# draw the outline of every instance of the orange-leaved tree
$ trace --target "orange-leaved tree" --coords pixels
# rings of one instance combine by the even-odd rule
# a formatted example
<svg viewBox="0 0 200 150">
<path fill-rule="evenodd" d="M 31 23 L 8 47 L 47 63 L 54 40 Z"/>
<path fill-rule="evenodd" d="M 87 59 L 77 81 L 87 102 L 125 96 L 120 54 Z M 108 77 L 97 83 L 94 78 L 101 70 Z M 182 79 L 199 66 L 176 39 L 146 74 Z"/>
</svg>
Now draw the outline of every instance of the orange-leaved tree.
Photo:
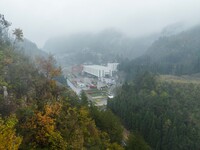
<svg viewBox="0 0 200 150">
<path fill-rule="evenodd" d="M 55 121 L 56 116 L 60 113 L 61 105 L 61 104 L 57 102 L 53 104 L 49 104 L 45 105 L 43 113 L 42 111 L 39 111 L 35 112 L 33 116 L 28 119 L 27 120 L 21 127 L 22 131 L 23 130 L 25 138 L 23 141 L 23 146 L 24 146 L 37 149 L 45 148 L 52 149 L 66 149 L 67 144 L 62 137 L 60 133 L 56 128 L 56 119 Z M 25 133 L 29 133 L 28 135 Z"/>
<path fill-rule="evenodd" d="M 37 64 L 38 62 L 38 67 L 39 71 L 45 75 L 48 79 L 53 79 L 55 77 L 60 75 L 61 73 L 61 69 L 60 67 L 56 67 L 56 61 L 53 56 L 54 55 L 49 55 L 47 58 L 41 57 L 36 58 Z"/>
</svg>

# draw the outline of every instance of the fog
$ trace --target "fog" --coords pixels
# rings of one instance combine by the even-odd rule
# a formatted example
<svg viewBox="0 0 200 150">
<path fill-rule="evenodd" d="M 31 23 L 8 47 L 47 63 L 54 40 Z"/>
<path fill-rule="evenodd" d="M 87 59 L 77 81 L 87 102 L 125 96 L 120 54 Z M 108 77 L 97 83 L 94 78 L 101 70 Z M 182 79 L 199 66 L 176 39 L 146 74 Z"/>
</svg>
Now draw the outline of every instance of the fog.
<svg viewBox="0 0 200 150">
<path fill-rule="evenodd" d="M 0 5 L 0 13 L 5 15 L 6 19 L 12 22 L 12 28 L 22 28 L 24 33 L 25 37 L 37 43 L 39 47 L 43 47 L 45 41 L 52 37 L 62 35 L 67 35 L 76 32 L 88 31 L 97 32 L 107 28 L 115 28 L 131 36 L 137 37 L 150 34 L 159 31 L 166 26 L 178 22 L 182 22 L 191 25 L 197 24 L 200 19 L 200 0 L 1 0 Z"/>
</svg>

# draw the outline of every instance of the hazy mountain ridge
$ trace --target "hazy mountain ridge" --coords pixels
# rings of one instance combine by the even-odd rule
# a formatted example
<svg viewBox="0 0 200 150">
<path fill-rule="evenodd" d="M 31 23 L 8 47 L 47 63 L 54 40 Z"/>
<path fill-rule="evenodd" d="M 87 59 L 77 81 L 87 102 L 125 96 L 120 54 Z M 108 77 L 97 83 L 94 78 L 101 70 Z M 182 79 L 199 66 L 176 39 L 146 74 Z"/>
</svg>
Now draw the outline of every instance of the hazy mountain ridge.
<svg viewBox="0 0 200 150">
<path fill-rule="evenodd" d="M 187 30 L 175 35 L 169 36 L 168 37 L 166 36 L 161 37 L 156 41 L 152 44 L 152 46 L 148 49 L 147 54 L 152 56 L 156 54 L 161 53 L 161 57 L 163 54 L 163 52 L 169 52 L 169 51 L 173 52 L 178 51 L 178 52 L 182 50 L 183 51 L 190 52 L 189 50 L 193 51 L 198 50 L 200 46 L 199 42 L 200 34 L 200 25 L 195 27 L 194 27 L 191 29 Z"/>
<path fill-rule="evenodd" d="M 135 59 L 130 62 L 122 64 L 120 68 L 129 72 L 135 73 L 139 71 L 143 71 L 146 70 L 163 74 L 177 74 L 175 75 L 189 74 L 198 73 L 200 70 L 200 45 L 199 41 L 200 37 L 200 26 L 196 26 L 192 28 L 175 35 L 169 36 L 163 36 L 161 37 L 152 44 L 144 55 Z M 131 68 L 129 71 L 126 69 Z"/>
<path fill-rule="evenodd" d="M 185 31 L 190 28 L 190 25 L 187 25 L 181 22 L 176 22 L 178 23 L 171 24 L 162 29 L 161 34 L 161 36 L 170 36 L 178 34 L 184 31 Z"/>
<path fill-rule="evenodd" d="M 70 59 L 73 57 L 77 60 L 83 59 L 79 62 L 74 61 L 76 62 L 74 63 L 83 63 L 88 61 L 94 63 L 100 63 L 108 61 L 115 61 L 121 57 L 124 58 L 135 58 L 143 54 L 146 50 L 152 43 L 157 37 L 157 35 L 152 35 L 147 37 L 139 38 L 132 38 L 125 35 L 120 32 L 113 29 L 107 29 L 99 33 L 94 34 L 92 33 L 84 33 L 76 34 L 66 37 L 64 37 L 54 38 L 47 41 L 44 47 L 45 50 L 50 52 L 57 55 L 69 54 L 71 55 L 67 58 Z M 84 59 L 83 58 L 83 53 L 85 53 L 88 55 L 93 55 Z M 65 62 L 68 63 L 70 62 Z"/>
</svg>

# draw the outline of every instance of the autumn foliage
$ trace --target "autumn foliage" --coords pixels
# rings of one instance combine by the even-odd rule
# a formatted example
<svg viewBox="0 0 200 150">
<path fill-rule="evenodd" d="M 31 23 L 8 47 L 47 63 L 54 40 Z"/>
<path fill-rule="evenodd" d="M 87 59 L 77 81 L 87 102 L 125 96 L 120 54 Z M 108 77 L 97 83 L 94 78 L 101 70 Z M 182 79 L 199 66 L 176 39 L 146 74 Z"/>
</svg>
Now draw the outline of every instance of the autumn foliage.
<svg viewBox="0 0 200 150">
<path fill-rule="evenodd" d="M 16 133 L 15 126 L 17 123 L 17 119 L 15 115 L 13 115 L 11 116 L 6 118 L 5 120 L 0 117 L 0 150 L 6 150 L 4 149 L 11 150 L 17 150 L 19 147 L 22 141 L 22 137 L 21 136 L 17 136 Z"/>
</svg>

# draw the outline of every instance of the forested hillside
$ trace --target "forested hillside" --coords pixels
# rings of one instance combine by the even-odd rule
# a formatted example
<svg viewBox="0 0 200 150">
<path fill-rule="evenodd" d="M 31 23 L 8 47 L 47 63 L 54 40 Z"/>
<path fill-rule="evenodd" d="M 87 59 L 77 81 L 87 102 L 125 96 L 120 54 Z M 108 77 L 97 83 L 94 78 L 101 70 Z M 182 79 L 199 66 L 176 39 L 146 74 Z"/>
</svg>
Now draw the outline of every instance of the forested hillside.
<svg viewBox="0 0 200 150">
<path fill-rule="evenodd" d="M 10 23 L 6 21 L 3 15 L 0 15 L 0 94 L 0 133 L 1 131 L 0 140 L 0 149 L 4 150 L 5 149 L 11 150 L 12 149 L 49 149 L 55 150 L 56 149 L 70 150 L 79 149 L 97 149 L 102 150 L 107 149 L 120 150 L 124 148 L 120 146 L 121 142 L 121 138 L 122 130 L 117 131 L 122 128 L 120 124 L 118 124 L 118 129 L 111 126 L 118 119 L 114 119 L 114 122 L 107 124 L 107 129 L 103 128 L 105 122 L 103 122 L 101 117 L 98 120 L 98 124 L 96 125 L 95 115 L 93 116 L 88 105 L 82 105 L 83 98 L 81 101 L 71 90 L 66 88 L 63 86 L 57 86 L 56 80 L 52 80 L 61 73 L 61 69 L 56 67 L 55 61 L 52 56 L 45 57 L 38 57 L 36 62 L 30 61 L 30 59 L 18 51 L 16 44 L 22 42 L 23 38 L 23 34 L 21 29 L 15 29 L 13 33 L 14 35 L 14 44 L 12 39 L 7 38 L 8 30 Z M 112 118 L 114 114 L 110 114 L 110 118 Z M 102 111 L 97 110 L 99 115 Z"/>
<path fill-rule="evenodd" d="M 178 34 L 170 36 L 165 36 L 161 37 L 151 45 L 151 46 L 144 55 L 133 60 L 129 62 L 126 61 L 119 66 L 119 69 L 124 71 L 128 73 L 130 79 L 130 75 L 134 75 L 141 71 L 150 71 L 155 73 L 168 74 L 181 75 L 188 74 L 192 74 L 200 72 L 200 41 L 199 43 L 200 35 L 200 26 L 197 26 L 182 32 Z"/>
<path fill-rule="evenodd" d="M 135 58 L 143 54 L 146 50 L 152 43 L 155 39 L 156 39 L 157 35 L 152 35 L 147 37 L 139 38 L 132 38 L 125 35 L 120 32 L 113 29 L 108 29 L 98 33 L 83 33 L 73 34 L 67 37 L 65 37 L 53 38 L 47 41 L 44 47 L 45 50 L 50 52 L 58 56 L 60 60 L 65 60 L 63 64 L 80 63 L 78 64 L 85 63 L 94 63 L 98 64 L 105 63 L 109 61 L 118 61 L 124 58 Z"/>
<path fill-rule="evenodd" d="M 27 56 L 33 59 L 35 59 L 37 57 L 47 57 L 48 53 L 45 52 L 38 48 L 36 44 L 27 39 L 23 39 L 23 41 L 19 43 L 18 42 L 18 47 L 22 53 L 23 53 Z"/>
<path fill-rule="evenodd" d="M 119 89 L 115 98 L 108 101 L 108 108 L 112 109 L 112 111 L 120 117 L 128 129 L 133 131 L 133 133 L 137 133 L 144 138 L 147 143 L 152 149 L 159 150 L 163 149 L 166 150 L 195 150 L 199 149 L 200 145 L 199 143 L 200 139 L 200 95 L 200 84 L 197 82 L 190 82 L 186 80 L 181 82 L 175 78 L 172 80 L 166 80 L 166 77 L 153 76 L 153 74 L 146 72 L 146 73 L 138 75 L 133 82 L 124 84 L 121 89 Z"/>
</svg>

